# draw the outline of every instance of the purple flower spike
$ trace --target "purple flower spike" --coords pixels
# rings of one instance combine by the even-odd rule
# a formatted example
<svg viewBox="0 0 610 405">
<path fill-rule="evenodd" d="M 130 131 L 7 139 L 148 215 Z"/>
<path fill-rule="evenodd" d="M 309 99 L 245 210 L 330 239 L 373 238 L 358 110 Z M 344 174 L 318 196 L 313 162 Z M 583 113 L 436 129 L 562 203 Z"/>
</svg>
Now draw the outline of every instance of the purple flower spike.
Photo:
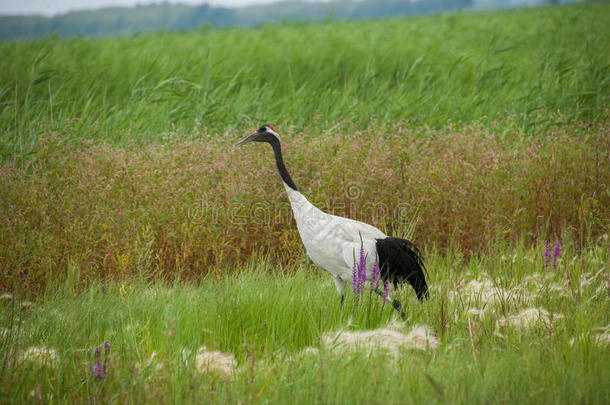
<svg viewBox="0 0 610 405">
<path fill-rule="evenodd" d="M 554 248 L 553 267 L 556 268 L 557 268 L 557 263 L 560 253 L 561 249 L 561 245 L 559 241 L 557 241 Z"/>
<path fill-rule="evenodd" d="M 360 285 L 360 289 L 361 289 L 367 278 L 366 269 L 366 258 L 365 253 L 363 248 L 361 247 L 360 251 L 358 267 L 358 274 Z"/>
<path fill-rule="evenodd" d="M 549 263 L 550 259 L 550 247 L 548 244 L 545 246 L 544 255 L 544 267 L 547 267 Z"/>
<path fill-rule="evenodd" d="M 361 287 L 361 286 L 358 269 L 357 265 L 354 265 L 353 269 L 352 270 L 352 285 L 354 293 L 358 296 L 360 295 Z"/>
<path fill-rule="evenodd" d="M 89 368 L 92 375 L 96 378 L 104 378 L 106 374 L 106 370 L 104 365 L 102 361 L 97 359 L 95 363 L 93 363 L 89 364 Z"/>
<path fill-rule="evenodd" d="M 101 355 L 101 346 L 96 346 L 94 350 L 95 362 L 93 363 L 89 363 L 89 370 L 92 376 L 96 378 L 100 379 L 105 377 L 107 373 L 107 365 L 108 359 L 110 352 L 110 343 L 106 340 L 103 345 L 104 349 L 104 359 L 102 362 Z"/>
<path fill-rule="evenodd" d="M 361 247 L 359 255 L 358 262 L 353 265 L 352 272 L 352 285 L 354 292 L 359 297 L 365 283 L 367 279 L 366 266 L 366 257 L 364 249 Z"/>
<path fill-rule="evenodd" d="M 372 287 L 373 289 L 377 289 L 379 285 L 380 277 L 380 271 L 379 262 L 376 260 L 373 264 L 371 271 L 371 279 Z"/>
<path fill-rule="evenodd" d="M 390 301 L 389 300 L 389 284 L 390 284 L 389 280 L 385 280 L 384 285 L 383 298 L 384 302 Z"/>
</svg>

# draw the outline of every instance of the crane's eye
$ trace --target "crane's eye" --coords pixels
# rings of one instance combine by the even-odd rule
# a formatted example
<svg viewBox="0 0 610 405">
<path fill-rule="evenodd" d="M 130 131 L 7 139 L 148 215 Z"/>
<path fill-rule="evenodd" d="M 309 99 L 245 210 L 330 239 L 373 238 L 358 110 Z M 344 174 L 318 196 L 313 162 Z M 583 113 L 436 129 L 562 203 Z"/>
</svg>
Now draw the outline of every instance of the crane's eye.
<svg viewBox="0 0 610 405">
<path fill-rule="evenodd" d="M 266 126 L 262 126 L 257 130 L 260 132 L 266 132 L 267 129 Z"/>
</svg>

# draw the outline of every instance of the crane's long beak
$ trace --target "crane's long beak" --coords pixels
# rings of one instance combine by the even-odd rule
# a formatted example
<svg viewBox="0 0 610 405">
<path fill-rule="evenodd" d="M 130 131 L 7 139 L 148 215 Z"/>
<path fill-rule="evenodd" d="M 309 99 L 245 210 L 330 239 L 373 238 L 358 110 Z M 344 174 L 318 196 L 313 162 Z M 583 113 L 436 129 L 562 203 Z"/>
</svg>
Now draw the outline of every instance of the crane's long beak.
<svg viewBox="0 0 610 405">
<path fill-rule="evenodd" d="M 246 137 L 237 143 L 235 146 L 240 146 L 244 144 L 255 140 L 255 139 L 258 134 L 257 132 L 254 133 Z"/>
</svg>

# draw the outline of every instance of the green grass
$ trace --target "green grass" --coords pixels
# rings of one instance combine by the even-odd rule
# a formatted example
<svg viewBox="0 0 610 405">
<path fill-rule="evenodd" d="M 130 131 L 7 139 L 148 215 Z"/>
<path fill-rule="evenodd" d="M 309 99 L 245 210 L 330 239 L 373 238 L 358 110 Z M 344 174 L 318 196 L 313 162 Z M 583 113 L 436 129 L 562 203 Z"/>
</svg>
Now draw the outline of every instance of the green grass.
<svg viewBox="0 0 610 405">
<path fill-rule="evenodd" d="M 443 127 L 448 121 L 462 123 L 481 121 L 490 124 L 515 115 L 522 129 L 531 131 L 541 126 L 557 125 L 567 119 L 589 120 L 601 117 L 608 107 L 610 46 L 610 6 L 606 3 L 492 13 L 442 15 L 374 21 L 350 21 L 326 23 L 271 24 L 251 29 L 204 29 L 187 33 L 160 32 L 123 38 L 65 40 L 53 37 L 44 40 L 1 42 L 0 83 L 0 158 L 29 157 L 41 135 L 58 132 L 66 141 L 77 138 L 105 139 L 121 143 L 127 140 L 163 140 L 170 134 L 221 134 L 229 129 L 254 127 L 265 121 L 301 129 L 321 128 L 330 130 L 380 126 L 387 121 L 406 121 L 411 126 Z"/>
<path fill-rule="evenodd" d="M 396 363 L 383 353 L 340 353 L 326 347 L 317 354 L 299 354 L 307 346 L 320 347 L 322 334 L 345 327 L 351 318 L 351 329 L 371 329 L 385 325 L 393 314 L 389 306 L 382 307 L 376 298 L 369 310 L 367 295 L 359 305 L 350 294 L 341 313 L 331 277 L 310 265 L 283 272 L 261 260 L 242 269 L 240 274 L 206 278 L 196 285 L 182 283 L 145 285 L 141 282 L 98 284 L 81 293 L 73 293 L 69 285 L 40 297 L 33 306 L 25 307 L 3 300 L 1 327 L 12 325 L 10 335 L 5 334 L 1 344 L 0 361 L 2 365 L 0 401 L 13 403 L 42 402 L 69 403 L 92 401 L 102 403 L 146 402 L 165 403 L 221 402 L 286 403 L 525 403 L 606 403 L 610 397 L 608 364 L 610 356 L 607 346 L 595 344 L 596 328 L 606 326 L 609 318 L 608 281 L 608 245 L 577 254 L 569 244 L 563 248 L 557 269 L 542 266 L 542 247 L 502 250 L 465 261 L 458 255 L 429 255 L 430 302 L 418 303 L 410 289 L 404 292 L 409 316 L 405 330 L 416 324 L 430 325 L 441 340 L 436 351 L 402 350 Z M 465 285 L 469 280 L 489 278 L 500 288 L 515 290 L 518 285 L 527 286 L 525 295 L 505 297 L 482 318 L 468 316 L 467 309 L 482 305 L 465 295 Z M 228 379 L 213 373 L 198 374 L 192 363 L 182 361 L 182 349 L 196 349 L 202 345 L 234 355 L 239 368 Z M 565 317 L 521 331 L 496 326 L 497 319 L 528 307 L 541 307 Z M 106 340 L 112 345 L 107 378 L 95 380 L 88 370 L 88 363 L 93 361 L 93 348 Z M 20 360 L 22 352 L 32 346 L 58 349 L 59 358 L 57 364 L 41 366 L 34 362 Z M 538 272 L 550 278 L 528 284 L 525 277 Z M 139 366 L 155 351 L 158 359 L 147 367 Z M 582 279 L 594 276 L 590 284 L 581 285 Z M 551 288 L 561 284 L 562 293 Z"/>
</svg>

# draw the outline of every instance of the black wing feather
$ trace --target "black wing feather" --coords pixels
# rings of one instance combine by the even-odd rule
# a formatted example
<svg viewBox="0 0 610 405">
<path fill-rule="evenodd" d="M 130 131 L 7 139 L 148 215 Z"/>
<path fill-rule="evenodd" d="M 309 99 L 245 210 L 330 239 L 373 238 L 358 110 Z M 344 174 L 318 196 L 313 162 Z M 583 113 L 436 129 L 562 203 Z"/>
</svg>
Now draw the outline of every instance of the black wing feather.
<svg viewBox="0 0 610 405">
<path fill-rule="evenodd" d="M 377 239 L 376 245 L 381 271 L 381 276 L 384 281 L 388 280 L 395 285 L 407 282 L 413 287 L 419 300 L 427 299 L 429 294 L 425 276 L 425 267 L 422 255 L 417 247 L 413 243 L 408 240 L 394 237 L 388 237 L 384 239 Z"/>
</svg>

